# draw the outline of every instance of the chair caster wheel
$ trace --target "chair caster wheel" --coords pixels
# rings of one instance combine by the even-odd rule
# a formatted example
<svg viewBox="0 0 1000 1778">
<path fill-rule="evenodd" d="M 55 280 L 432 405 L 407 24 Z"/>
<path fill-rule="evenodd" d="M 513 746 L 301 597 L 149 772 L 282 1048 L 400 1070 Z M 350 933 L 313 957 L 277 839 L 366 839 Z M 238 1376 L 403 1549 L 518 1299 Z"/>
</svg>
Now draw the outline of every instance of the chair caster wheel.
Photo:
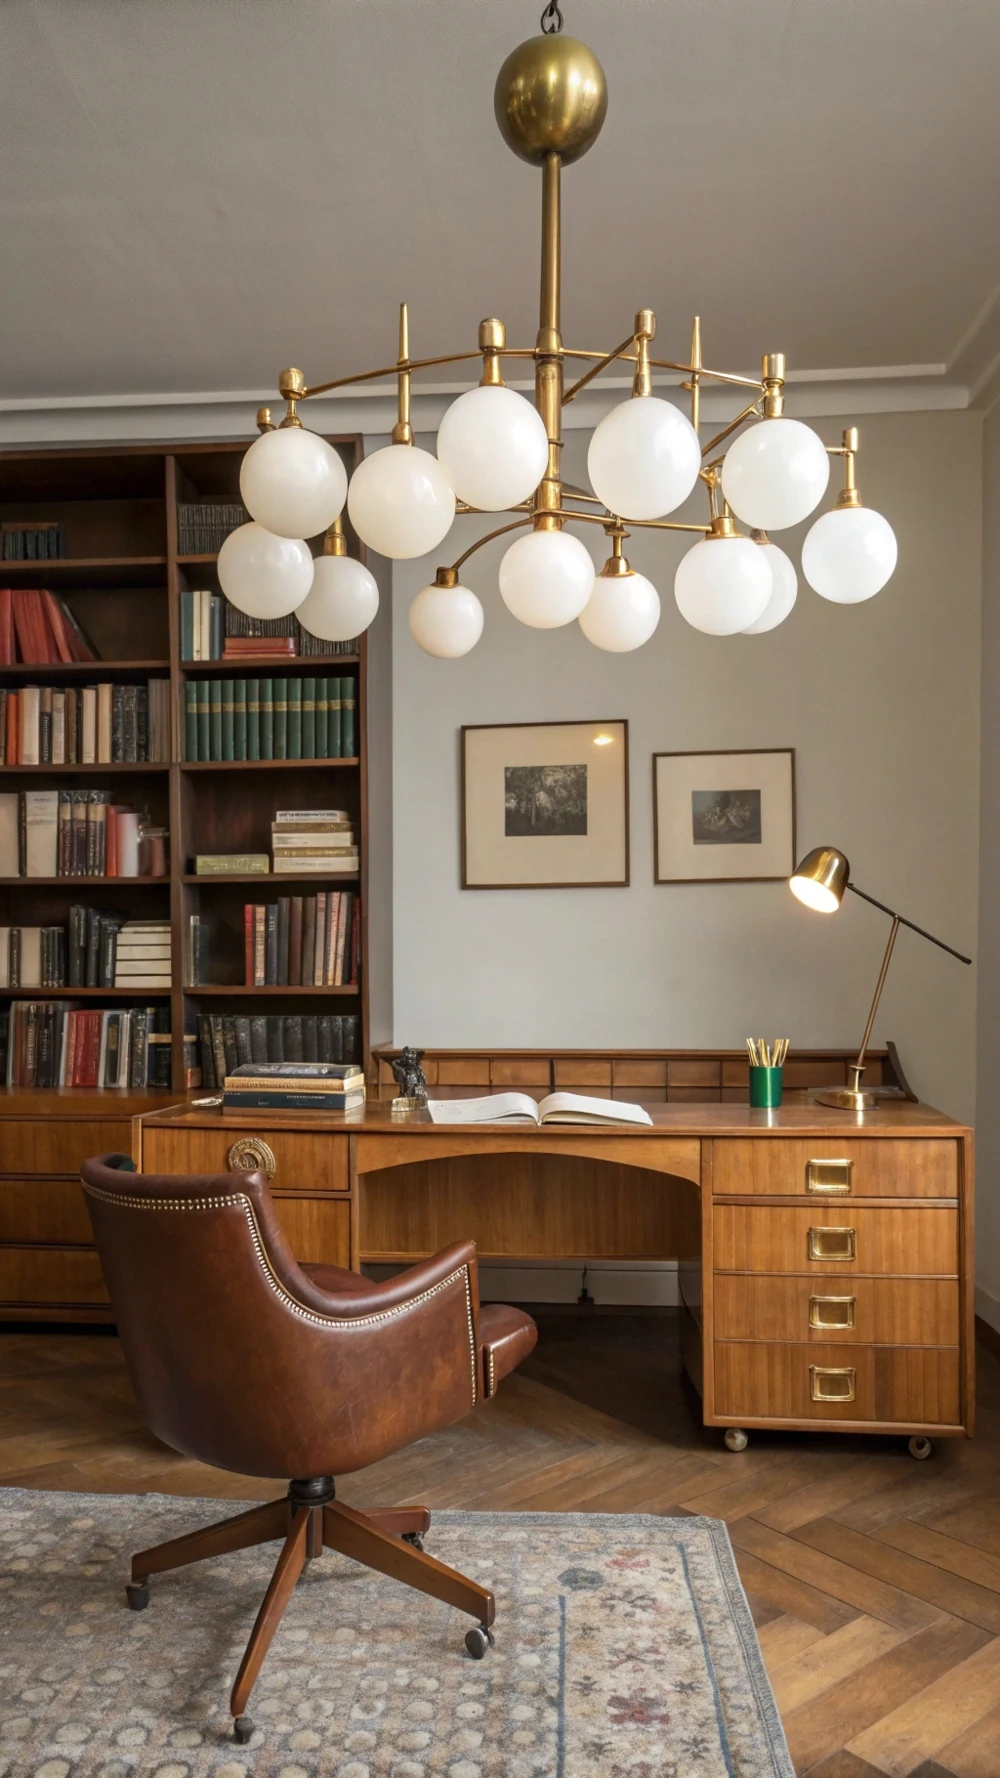
<svg viewBox="0 0 1000 1778">
<path fill-rule="evenodd" d="M 234 1720 L 233 1729 L 233 1734 L 235 1742 L 242 1745 L 249 1742 L 255 1730 L 255 1725 L 249 1717 L 241 1716 Z"/>
<path fill-rule="evenodd" d="M 465 1638 L 465 1646 L 470 1656 L 476 1660 L 481 1660 L 495 1643 L 494 1633 L 485 1624 L 469 1630 Z"/>
<path fill-rule="evenodd" d="M 401 1540 L 407 1543 L 420 1552 L 424 1552 L 424 1545 L 422 1533 L 417 1532 L 405 1532 L 401 1534 Z"/>
<path fill-rule="evenodd" d="M 148 1582 L 131 1582 L 126 1584 L 125 1588 L 128 1605 L 133 1611 L 140 1611 L 146 1609 L 149 1603 L 149 1589 Z"/>
<path fill-rule="evenodd" d="M 916 1460 L 921 1461 L 926 1460 L 933 1455 L 935 1448 L 933 1440 L 923 1435 L 914 1435 L 908 1441 L 908 1452 Z"/>
<path fill-rule="evenodd" d="M 746 1449 L 749 1441 L 747 1433 L 740 1428 L 734 1427 L 726 1430 L 724 1437 L 725 1446 L 731 1452 L 740 1452 Z"/>
</svg>

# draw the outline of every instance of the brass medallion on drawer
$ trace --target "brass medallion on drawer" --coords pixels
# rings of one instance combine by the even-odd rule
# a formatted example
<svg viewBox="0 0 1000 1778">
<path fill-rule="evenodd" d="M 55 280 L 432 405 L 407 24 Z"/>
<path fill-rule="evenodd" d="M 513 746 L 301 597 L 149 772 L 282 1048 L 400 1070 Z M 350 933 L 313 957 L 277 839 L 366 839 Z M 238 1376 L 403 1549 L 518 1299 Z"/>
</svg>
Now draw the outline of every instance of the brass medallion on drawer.
<svg viewBox="0 0 1000 1778">
<path fill-rule="evenodd" d="M 738 1139 L 714 1142 L 713 1190 L 716 1196 L 773 1195 L 945 1198 L 958 1196 L 958 1143 L 954 1140 L 850 1139 Z"/>
<path fill-rule="evenodd" d="M 262 1122 L 259 1128 L 229 1122 L 225 1127 L 179 1131 L 167 1125 L 144 1128 L 142 1171 L 168 1174 L 197 1173 L 222 1173 L 232 1170 L 231 1149 L 242 1141 L 262 1141 L 276 1162 L 269 1183 L 276 1190 L 346 1191 L 349 1185 L 348 1134 L 277 1129 Z"/>
<path fill-rule="evenodd" d="M 817 1205 L 716 1204 L 713 1213 L 714 1245 L 713 1263 L 715 1271 L 798 1273 L 818 1272 L 832 1264 L 846 1276 L 856 1273 L 953 1277 L 958 1275 L 958 1211 L 948 1207 L 872 1207 L 830 1202 L 821 1208 Z M 845 1258 L 853 1242 L 855 1258 Z"/>
<path fill-rule="evenodd" d="M 947 1350 L 827 1345 L 820 1360 L 813 1345 L 785 1343 L 717 1342 L 715 1348 L 715 1412 L 738 1423 L 766 1420 L 857 1421 L 906 1426 L 934 1425 L 957 1426 L 960 1416 L 958 1350 Z"/>
<path fill-rule="evenodd" d="M 717 1274 L 714 1283 L 714 1326 L 717 1340 L 750 1339 L 765 1341 L 856 1342 L 860 1344 L 957 1347 L 960 1339 L 960 1303 L 958 1280 L 943 1278 L 850 1278 L 823 1271 L 812 1277 L 789 1275 Z"/>
</svg>

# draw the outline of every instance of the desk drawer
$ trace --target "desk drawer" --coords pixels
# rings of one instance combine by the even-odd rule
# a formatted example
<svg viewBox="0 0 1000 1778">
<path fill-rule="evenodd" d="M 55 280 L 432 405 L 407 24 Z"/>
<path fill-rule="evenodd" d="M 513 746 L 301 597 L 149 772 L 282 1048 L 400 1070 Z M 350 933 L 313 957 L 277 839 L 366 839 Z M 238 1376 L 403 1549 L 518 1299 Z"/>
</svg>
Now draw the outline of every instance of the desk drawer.
<svg viewBox="0 0 1000 1778">
<path fill-rule="evenodd" d="M 129 1118 L 74 1121 L 41 1115 L 35 1120 L 0 1119 L 0 1175 L 63 1175 L 78 1176 L 83 1159 L 114 1151 L 132 1153 L 131 1123 Z"/>
<path fill-rule="evenodd" d="M 96 1250 L 49 1247 L 0 1247 L 0 1302 L 6 1310 L 20 1306 L 36 1309 L 40 1306 L 66 1307 L 107 1305 L 109 1300 Z"/>
<path fill-rule="evenodd" d="M 867 1421 L 885 1424 L 957 1426 L 960 1422 L 959 1351 L 938 1351 L 925 1348 L 883 1348 L 785 1343 L 718 1342 L 715 1347 L 715 1414 L 740 1423 L 766 1420 Z"/>
<path fill-rule="evenodd" d="M 236 1170 L 241 1143 L 262 1142 L 274 1157 L 275 1166 L 269 1182 L 274 1190 L 290 1189 L 307 1192 L 345 1191 L 349 1188 L 348 1132 L 317 1132 L 268 1126 L 263 1116 L 258 1126 L 226 1125 L 211 1129 L 172 1129 L 169 1125 L 147 1127 L 143 1134 L 143 1171 L 155 1173 L 210 1174 Z M 254 1170 L 245 1163 L 253 1156 L 245 1156 L 239 1170 Z"/>
<path fill-rule="evenodd" d="M 717 1340 L 807 1341 L 813 1344 L 897 1345 L 958 1347 L 960 1334 L 959 1281 L 930 1278 L 855 1278 L 845 1281 L 843 1274 L 823 1274 L 812 1277 L 719 1274 L 714 1284 L 714 1331 Z"/>
<path fill-rule="evenodd" d="M 936 1198 L 956 1198 L 958 1190 L 958 1143 L 953 1140 L 790 1140 L 771 1138 L 716 1141 L 713 1146 L 713 1189 L 716 1196 L 796 1194 L 817 1200 L 869 1196 Z"/>
<path fill-rule="evenodd" d="M 720 1272 L 901 1275 L 958 1277 L 958 1214 L 955 1208 L 892 1208 L 854 1206 L 844 1202 L 832 1201 L 805 1206 L 715 1205 L 713 1216 L 714 1238 L 713 1269 Z"/>
<path fill-rule="evenodd" d="M 0 1243 L 53 1243 L 59 1245 L 93 1245 L 93 1235 L 82 1189 L 77 1181 L 39 1178 L 18 1180 L 0 1179 Z"/>
<path fill-rule="evenodd" d="M 299 1263 L 326 1264 L 348 1268 L 350 1261 L 350 1207 L 347 1201 L 331 1199 L 302 1198 L 275 1193 L 273 1199 L 279 1221 Z"/>
</svg>

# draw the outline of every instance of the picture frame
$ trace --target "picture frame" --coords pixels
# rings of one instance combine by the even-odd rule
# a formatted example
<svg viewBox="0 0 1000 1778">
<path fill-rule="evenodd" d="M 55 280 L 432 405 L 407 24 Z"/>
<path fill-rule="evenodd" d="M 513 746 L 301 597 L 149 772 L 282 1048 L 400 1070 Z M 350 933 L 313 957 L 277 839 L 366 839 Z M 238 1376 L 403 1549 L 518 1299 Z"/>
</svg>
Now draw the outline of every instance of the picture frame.
<svg viewBox="0 0 1000 1778">
<path fill-rule="evenodd" d="M 654 883 L 661 884 L 729 882 L 736 883 L 780 881 L 790 877 L 795 865 L 795 749 L 763 749 L 657 753 L 653 754 Z"/>
<path fill-rule="evenodd" d="M 461 731 L 461 831 L 462 885 L 463 889 L 534 889 L 624 887 L 629 883 L 628 721 L 616 720 L 464 725 Z"/>
</svg>

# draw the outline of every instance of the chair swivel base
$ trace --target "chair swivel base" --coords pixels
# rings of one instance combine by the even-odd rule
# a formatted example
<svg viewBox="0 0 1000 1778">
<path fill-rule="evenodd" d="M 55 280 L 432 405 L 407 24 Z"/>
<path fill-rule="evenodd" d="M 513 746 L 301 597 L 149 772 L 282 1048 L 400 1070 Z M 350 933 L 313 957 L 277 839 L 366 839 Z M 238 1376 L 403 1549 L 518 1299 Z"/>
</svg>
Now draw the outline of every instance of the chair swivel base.
<svg viewBox="0 0 1000 1778">
<path fill-rule="evenodd" d="M 291 1482 L 287 1496 L 135 1555 L 125 1591 L 130 1609 L 144 1610 L 149 1602 L 148 1578 L 210 1557 L 230 1553 L 280 1539 L 284 1541 L 232 1690 L 230 1704 L 236 1742 L 248 1742 L 255 1728 L 244 1711 L 280 1620 L 307 1561 L 330 1549 L 473 1616 L 478 1622 L 464 1639 L 470 1656 L 480 1660 L 493 1644 L 494 1594 L 424 1552 L 422 1539 L 430 1525 L 430 1511 L 419 1506 L 361 1512 L 336 1501 L 332 1477 Z"/>
</svg>

